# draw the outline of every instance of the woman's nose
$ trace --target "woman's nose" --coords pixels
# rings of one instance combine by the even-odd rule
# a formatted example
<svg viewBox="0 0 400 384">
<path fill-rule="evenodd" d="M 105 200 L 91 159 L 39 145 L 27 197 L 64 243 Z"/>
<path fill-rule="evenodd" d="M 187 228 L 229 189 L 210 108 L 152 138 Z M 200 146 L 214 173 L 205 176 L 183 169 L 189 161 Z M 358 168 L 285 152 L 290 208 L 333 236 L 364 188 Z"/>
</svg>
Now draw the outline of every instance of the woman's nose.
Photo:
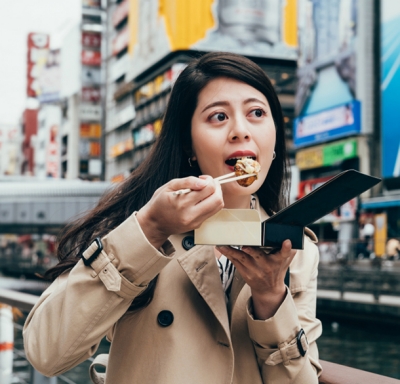
<svg viewBox="0 0 400 384">
<path fill-rule="evenodd" d="M 249 140 L 250 138 L 250 133 L 248 129 L 247 128 L 245 123 L 236 121 L 233 125 L 229 136 L 230 141 L 234 141 Z"/>
</svg>

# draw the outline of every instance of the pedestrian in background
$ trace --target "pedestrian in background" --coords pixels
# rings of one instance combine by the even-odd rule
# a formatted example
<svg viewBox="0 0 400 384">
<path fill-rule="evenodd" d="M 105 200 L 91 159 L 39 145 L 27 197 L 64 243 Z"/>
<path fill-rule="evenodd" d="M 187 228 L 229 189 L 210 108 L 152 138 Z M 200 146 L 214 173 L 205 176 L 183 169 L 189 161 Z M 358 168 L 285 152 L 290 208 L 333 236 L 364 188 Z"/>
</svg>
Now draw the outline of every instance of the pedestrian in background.
<svg viewBox="0 0 400 384">
<path fill-rule="evenodd" d="M 316 384 L 321 370 L 316 342 L 322 331 L 320 320 L 316 319 L 316 293 L 318 258 L 315 235 L 307 229 L 303 250 L 294 251 L 288 239 L 272 254 L 258 247 L 235 248 L 193 245 L 193 230 L 223 208 L 256 209 L 263 220 L 284 207 L 288 180 L 283 117 L 279 101 L 271 83 L 261 68 L 243 56 L 221 53 L 209 53 L 191 62 L 181 74 L 173 87 L 160 136 L 146 160 L 122 183 L 103 197 L 97 206 L 84 218 L 68 226 L 58 248 L 60 263 L 47 273 L 55 280 L 29 314 L 24 329 L 25 354 L 36 369 L 48 376 L 61 374 L 92 356 L 105 335 L 111 342 L 106 373 L 106 383 L 145 383 L 180 384 L 237 383 L 246 384 L 277 383 Z M 221 185 L 213 178 L 232 172 L 236 159 L 249 156 L 260 163 L 261 170 L 256 181 L 247 188 L 235 182 Z M 174 195 L 179 189 L 191 189 L 190 194 Z M 290 265 L 290 283 L 285 284 L 285 277 Z"/>
<path fill-rule="evenodd" d="M 386 245 L 386 255 L 389 260 L 395 260 L 399 259 L 400 253 L 400 242 L 398 239 L 392 238 L 390 239 L 389 239 Z"/>
</svg>

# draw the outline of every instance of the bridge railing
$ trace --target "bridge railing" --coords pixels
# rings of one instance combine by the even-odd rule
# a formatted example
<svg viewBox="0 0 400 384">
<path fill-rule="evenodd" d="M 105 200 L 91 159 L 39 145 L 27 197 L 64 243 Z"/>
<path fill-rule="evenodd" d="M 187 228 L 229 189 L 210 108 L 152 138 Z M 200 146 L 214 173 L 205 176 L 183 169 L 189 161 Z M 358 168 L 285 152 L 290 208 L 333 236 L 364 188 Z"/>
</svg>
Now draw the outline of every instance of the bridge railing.
<svg viewBox="0 0 400 384">
<path fill-rule="evenodd" d="M 19 337 L 15 337 L 13 353 L 14 357 L 13 366 L 12 383 L 27 384 L 59 384 L 63 383 L 72 384 L 78 384 L 65 375 L 60 375 L 56 377 L 49 378 L 42 375 L 31 366 L 26 357 L 22 341 L 22 331 L 23 325 L 14 321 L 14 334 Z M 0 289 L 0 303 L 2 303 L 26 312 L 30 311 L 39 298 L 39 296 L 6 289 Z M 93 357 L 89 361 L 93 361 Z"/>
<path fill-rule="evenodd" d="M 326 290 L 339 291 L 342 299 L 345 292 L 353 292 L 367 294 L 372 294 L 377 303 L 382 296 L 395 296 L 400 297 L 400 269 L 386 269 L 382 268 L 378 265 L 374 268 L 363 269 L 363 267 L 358 265 L 336 265 L 336 266 L 320 264 L 318 272 L 318 289 Z"/>
<path fill-rule="evenodd" d="M 347 384 L 350 382 L 353 384 L 397 384 L 398 380 L 356 369 L 324 361 L 320 361 L 323 368 L 323 372 L 319 379 L 319 384 Z M 56 384 L 60 382 L 71 384 L 77 384 L 63 374 L 57 377 L 49 378 L 42 375 L 33 368 L 27 361 L 23 348 L 14 347 L 14 355 L 17 359 L 22 360 L 23 365 L 29 365 L 30 371 L 28 376 L 16 378 L 12 383 L 31 384 Z M 0 303 L 4 303 L 22 310 L 29 311 L 35 304 L 39 297 L 34 295 L 8 290 L 0 289 Z M 14 323 L 17 332 L 22 332 L 22 325 Z M 93 361 L 93 359 L 88 360 Z"/>
</svg>

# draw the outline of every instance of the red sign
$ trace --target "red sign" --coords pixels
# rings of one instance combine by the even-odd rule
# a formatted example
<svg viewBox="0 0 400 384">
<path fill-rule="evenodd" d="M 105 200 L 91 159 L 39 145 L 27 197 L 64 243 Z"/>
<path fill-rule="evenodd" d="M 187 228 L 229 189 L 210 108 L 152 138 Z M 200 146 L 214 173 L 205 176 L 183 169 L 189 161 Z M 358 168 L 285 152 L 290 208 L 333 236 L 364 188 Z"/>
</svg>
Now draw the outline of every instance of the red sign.
<svg viewBox="0 0 400 384">
<path fill-rule="evenodd" d="M 357 199 L 355 198 L 349 201 L 343 205 L 339 208 L 324 216 L 321 220 L 321 222 L 331 222 L 350 221 L 355 219 L 355 217 L 357 206 Z M 332 178 L 334 176 L 328 176 L 326 177 L 318 178 L 314 179 L 306 180 L 299 183 L 299 199 L 318 188 Z"/>
<path fill-rule="evenodd" d="M 100 101 L 101 97 L 101 92 L 100 88 L 90 87 L 83 87 L 81 93 L 81 95 L 82 101 L 87 102 L 92 102 L 96 103 Z"/>
<path fill-rule="evenodd" d="M 129 1 L 127 0 L 125 0 L 119 4 L 115 10 L 112 16 L 112 22 L 114 27 L 116 26 L 123 20 L 128 16 L 129 10 Z"/>
<path fill-rule="evenodd" d="M 82 45 L 85 47 L 96 48 L 100 48 L 101 44 L 101 35 L 100 33 L 88 32 L 82 32 Z"/>
<path fill-rule="evenodd" d="M 91 51 L 83 50 L 81 53 L 81 60 L 82 64 L 92 66 L 100 66 L 101 64 L 101 52 L 97 51 Z"/>
<path fill-rule="evenodd" d="M 121 51 L 128 46 L 129 40 L 129 31 L 128 27 L 123 28 L 120 33 L 116 36 L 112 42 L 112 55 L 116 55 Z"/>
<path fill-rule="evenodd" d="M 29 33 L 27 42 L 28 46 L 27 59 L 27 93 L 28 97 L 36 97 L 38 94 L 40 88 L 38 78 L 41 72 L 46 65 L 49 48 L 49 35 L 41 33 Z"/>
<path fill-rule="evenodd" d="M 303 197 L 322 185 L 323 184 L 332 178 L 334 176 L 330 176 L 326 177 L 318 178 L 306 180 L 299 183 L 299 193 L 298 197 L 299 199 Z"/>
</svg>

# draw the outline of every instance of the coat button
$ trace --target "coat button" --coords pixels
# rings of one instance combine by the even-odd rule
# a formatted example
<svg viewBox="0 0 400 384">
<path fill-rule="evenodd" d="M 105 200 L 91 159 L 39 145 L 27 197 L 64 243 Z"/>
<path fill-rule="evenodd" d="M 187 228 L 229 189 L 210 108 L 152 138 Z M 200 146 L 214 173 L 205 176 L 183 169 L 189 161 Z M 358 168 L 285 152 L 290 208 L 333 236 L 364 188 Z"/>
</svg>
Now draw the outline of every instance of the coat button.
<svg viewBox="0 0 400 384">
<path fill-rule="evenodd" d="M 182 245 L 185 250 L 189 250 L 195 246 L 194 241 L 194 237 L 192 236 L 185 236 L 182 241 Z"/>
<path fill-rule="evenodd" d="M 158 315 L 157 320 L 160 326 L 165 327 L 167 327 L 171 325 L 174 319 L 174 317 L 171 311 L 166 310 L 162 310 Z"/>
</svg>

